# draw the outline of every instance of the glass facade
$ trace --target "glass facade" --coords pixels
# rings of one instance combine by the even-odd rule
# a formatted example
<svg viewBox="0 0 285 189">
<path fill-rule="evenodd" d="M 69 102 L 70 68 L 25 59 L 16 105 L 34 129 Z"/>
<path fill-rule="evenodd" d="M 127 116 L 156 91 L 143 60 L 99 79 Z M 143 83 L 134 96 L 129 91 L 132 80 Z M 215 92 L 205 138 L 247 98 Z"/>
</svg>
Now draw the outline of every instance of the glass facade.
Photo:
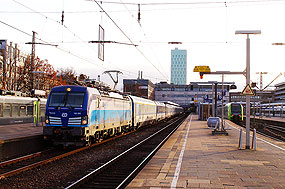
<svg viewBox="0 0 285 189">
<path fill-rule="evenodd" d="M 187 51 L 185 50 L 180 50 L 177 48 L 173 49 L 175 50 L 171 50 L 171 83 L 175 84 L 176 85 L 186 85 L 187 79 Z"/>
</svg>

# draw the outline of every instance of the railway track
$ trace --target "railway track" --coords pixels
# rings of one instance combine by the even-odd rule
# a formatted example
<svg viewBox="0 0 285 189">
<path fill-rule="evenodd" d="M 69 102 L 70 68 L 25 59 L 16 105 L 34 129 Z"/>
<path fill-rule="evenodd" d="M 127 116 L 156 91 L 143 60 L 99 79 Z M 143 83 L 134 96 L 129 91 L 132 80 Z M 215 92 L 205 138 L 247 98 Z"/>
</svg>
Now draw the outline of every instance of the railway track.
<svg viewBox="0 0 285 189">
<path fill-rule="evenodd" d="M 164 143 L 172 134 L 183 122 L 187 117 L 183 117 L 169 124 L 163 128 L 127 150 L 117 156 L 103 165 L 98 168 L 94 170 L 90 170 L 88 174 L 84 176 L 67 187 L 67 189 L 72 188 L 124 188 L 137 174 L 151 158 L 155 153 Z"/>
<path fill-rule="evenodd" d="M 39 152 L 9 160 L 8 161 L 0 162 L 0 179 L 3 179 L 8 177 L 37 167 L 42 166 L 48 163 L 64 158 L 76 153 L 80 152 L 89 148 L 95 147 L 95 146 L 103 144 L 111 140 L 115 140 L 117 138 L 133 132 L 135 131 L 132 131 L 125 134 L 113 137 L 105 140 L 98 143 L 93 144 L 90 146 L 88 146 L 76 149 L 59 149 L 57 148 L 49 149 L 45 151 Z"/>
<path fill-rule="evenodd" d="M 258 133 L 265 136 L 273 139 L 276 140 L 280 141 L 285 142 L 285 127 L 279 126 L 274 125 L 265 123 L 257 123 L 251 122 L 251 129 L 252 131 L 255 127 Z M 243 123 L 238 124 L 243 127 L 245 127 L 245 124 Z"/>
<path fill-rule="evenodd" d="M 266 124 L 263 129 L 269 136 L 273 136 L 275 138 L 284 142 L 285 142 L 285 128 L 283 127 L 272 125 Z"/>
<path fill-rule="evenodd" d="M 3 162 L 0 163 L 0 179 L 3 179 L 8 177 L 36 167 L 46 164 L 60 158 L 64 157 L 64 153 L 65 154 L 71 153 L 71 150 L 66 150 L 52 149 L 48 149 L 50 150 L 43 151 L 17 158 Z"/>
</svg>

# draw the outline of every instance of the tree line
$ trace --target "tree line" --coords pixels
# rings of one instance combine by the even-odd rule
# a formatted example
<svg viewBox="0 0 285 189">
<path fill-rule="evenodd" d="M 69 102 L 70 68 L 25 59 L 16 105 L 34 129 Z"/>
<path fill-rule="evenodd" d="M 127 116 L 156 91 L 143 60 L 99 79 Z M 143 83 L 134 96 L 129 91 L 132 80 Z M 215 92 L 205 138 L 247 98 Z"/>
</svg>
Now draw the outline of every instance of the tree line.
<svg viewBox="0 0 285 189">
<path fill-rule="evenodd" d="M 52 65 L 48 63 L 48 60 L 42 60 L 38 57 L 35 58 L 32 66 L 32 63 L 30 55 L 25 61 L 23 65 L 18 65 L 14 71 L 13 77 L 10 73 L 6 75 L 8 75 L 6 81 L 2 79 L 2 88 L 5 90 L 11 90 L 11 89 L 22 92 L 28 94 L 30 93 L 32 89 L 43 90 L 49 92 L 53 87 L 63 85 L 73 85 L 88 78 L 85 74 L 81 74 L 77 77 L 74 68 L 63 68 L 55 69 Z M 12 78 L 9 78 L 9 76 L 12 77 L 14 82 L 13 84 L 9 84 L 9 82 Z"/>
</svg>

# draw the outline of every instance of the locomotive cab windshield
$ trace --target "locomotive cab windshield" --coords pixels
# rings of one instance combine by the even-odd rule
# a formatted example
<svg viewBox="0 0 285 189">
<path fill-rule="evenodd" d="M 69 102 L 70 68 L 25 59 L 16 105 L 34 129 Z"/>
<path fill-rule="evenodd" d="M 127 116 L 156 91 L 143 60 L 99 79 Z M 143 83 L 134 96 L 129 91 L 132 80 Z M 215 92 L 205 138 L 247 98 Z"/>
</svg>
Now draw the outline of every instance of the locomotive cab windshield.
<svg viewBox="0 0 285 189">
<path fill-rule="evenodd" d="M 84 97 L 85 93 L 83 92 L 52 92 L 50 96 L 49 106 L 52 107 L 67 107 L 76 108 L 74 107 L 82 108 L 83 106 Z"/>
<path fill-rule="evenodd" d="M 241 111 L 241 105 L 236 103 L 235 105 L 234 103 L 230 106 L 232 106 L 232 111 L 231 109 L 232 113 L 240 113 Z"/>
</svg>

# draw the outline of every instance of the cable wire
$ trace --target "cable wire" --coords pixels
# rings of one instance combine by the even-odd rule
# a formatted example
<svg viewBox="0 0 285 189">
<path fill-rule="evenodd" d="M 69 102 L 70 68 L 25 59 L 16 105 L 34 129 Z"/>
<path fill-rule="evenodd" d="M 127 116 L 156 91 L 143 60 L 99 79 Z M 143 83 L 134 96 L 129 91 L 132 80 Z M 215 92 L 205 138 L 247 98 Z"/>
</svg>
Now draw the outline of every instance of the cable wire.
<svg viewBox="0 0 285 189">
<path fill-rule="evenodd" d="M 12 0 L 16 3 L 38 14 L 39 14 L 45 18 L 50 20 L 58 24 L 63 27 L 68 31 L 74 36 L 80 40 L 81 41 L 85 41 L 82 39 L 76 34 L 72 31 L 64 24 L 59 21 L 58 21 L 47 16 L 42 13 L 31 8 L 15 0 Z M 94 51 L 94 50 L 90 45 L 89 47 L 88 43 L 83 43 L 87 45 L 87 47 L 88 47 Z"/>
<path fill-rule="evenodd" d="M 136 46 L 135 45 L 133 42 L 127 35 L 118 25 L 111 17 L 103 8 L 96 0 L 93 0 L 93 3 L 94 1 L 107 16 L 114 24 L 123 34 L 130 42 L 139 52 L 156 70 L 164 77 L 165 77 L 157 67 L 148 59 L 140 49 Z M 165 79 L 167 79 L 166 77 Z"/>
<path fill-rule="evenodd" d="M 52 46 L 55 48 L 61 51 L 71 55 L 86 62 L 96 66 L 101 67 L 101 68 L 107 70 L 111 68 L 108 68 L 92 61 L 87 58 L 84 57 L 76 54 L 70 51 L 63 48 L 56 46 L 58 47 Z M 1 23 L 26 35 L 32 37 L 32 34 L 30 34 L 20 29 L 15 27 L 0 20 L 0 24 Z M 36 39 L 45 43 L 46 44 L 50 44 L 50 42 L 48 42 L 40 38 L 35 37 L 37 38 Z M 135 75 L 136 75 L 136 73 L 128 71 L 129 70 L 126 70 L 119 68 L 121 71 L 132 73 Z M 146 75 L 147 76 L 150 78 L 157 79 L 159 78 L 155 77 L 154 77 Z"/>
<path fill-rule="evenodd" d="M 228 3 L 236 4 L 239 3 L 256 3 L 265 2 L 263 3 L 270 2 L 284 2 L 285 0 L 249 0 L 243 1 L 239 0 L 241 1 L 218 1 L 198 2 L 200 1 L 195 2 L 191 1 L 192 2 L 174 2 L 156 3 L 126 3 L 110 1 L 100 1 L 101 3 L 118 4 L 134 5 L 141 4 L 139 5 L 150 6 L 169 5 L 193 5 L 210 4 L 224 4 L 225 2 Z"/>
<path fill-rule="evenodd" d="M 161 66 L 161 64 L 158 58 L 157 57 L 157 56 L 154 49 L 153 49 L 151 44 L 150 46 L 150 43 L 147 43 L 150 47 L 156 58 L 159 64 L 162 68 L 163 70 L 163 66 Z M 148 39 L 146 34 L 143 29 L 140 23 L 137 22 L 139 26 L 139 27 L 141 30 L 144 36 L 147 41 L 148 42 L 149 42 L 149 39 Z M 126 10 L 130 13 L 132 18 L 135 19 L 135 17 L 132 13 L 122 1 L 122 0 L 119 1 L 122 2 Z M 168 77 L 167 76 L 163 74 L 164 78 L 166 78 L 167 81 L 169 81 Z"/>
<path fill-rule="evenodd" d="M 53 19 L 45 15 L 40 12 L 33 9 L 15 0 L 12 0 L 16 3 L 17 3 L 22 6 L 38 14 L 39 14 L 47 19 L 48 19 L 55 22 L 59 24 L 66 29 L 76 37 L 82 42 L 85 44 L 86 44 L 86 41 L 82 40 L 80 37 L 73 32 L 65 25 L 60 22 Z M 58 47 L 56 47 L 60 50 L 66 53 L 70 54 L 75 57 L 85 61 L 89 63 L 93 64 L 95 63 L 91 61 L 86 58 L 73 53 L 71 51 L 63 49 L 64 48 Z M 50 43 L 42 40 L 42 39 L 36 37 L 36 39 L 37 39 L 43 42 L 48 43 Z M 32 36 L 32 35 L 25 32 L 21 30 L 18 31 L 21 31 L 23 33 L 28 34 L 26 35 Z M 100 65 L 101 69 L 102 68 L 107 69 L 106 67 Z M 94 49 L 89 46 L 90 45 L 86 45 L 89 47 L 93 50 Z M 132 45 L 133 45 L 137 46 L 135 45 L 132 41 Z M 119 68 L 119 70 L 124 70 L 120 68 Z M 18 29 L 16 28 L 14 27 L 14 29 Z M 98 66 L 99 66 L 99 65 L 95 64 Z M 99 12 L 101 11 L 96 11 Z M 152 78 L 154 77 L 149 77 Z M 12 27 L 11 25 L 10 27 Z M 117 41 L 116 43 L 118 43 Z"/>
</svg>

